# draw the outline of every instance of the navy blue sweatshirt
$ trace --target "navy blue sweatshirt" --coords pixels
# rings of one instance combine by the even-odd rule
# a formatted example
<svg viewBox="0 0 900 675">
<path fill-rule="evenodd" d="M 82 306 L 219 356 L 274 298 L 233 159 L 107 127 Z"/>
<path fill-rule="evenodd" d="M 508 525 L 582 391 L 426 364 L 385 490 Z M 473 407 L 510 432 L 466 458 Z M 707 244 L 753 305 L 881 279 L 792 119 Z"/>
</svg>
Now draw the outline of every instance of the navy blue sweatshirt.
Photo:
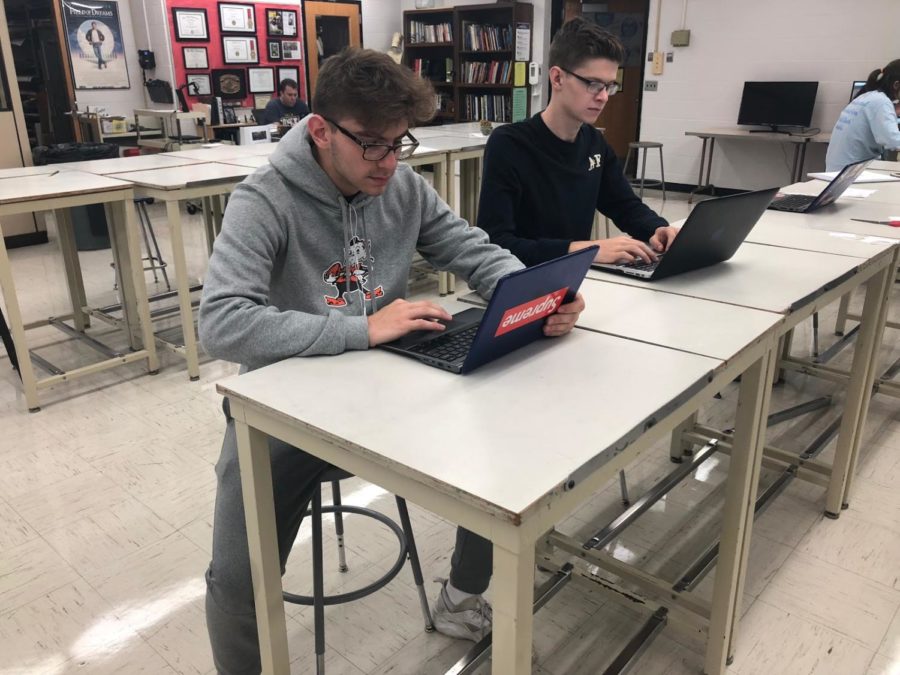
<svg viewBox="0 0 900 675">
<path fill-rule="evenodd" d="M 498 127 L 492 133 L 486 145 L 477 225 L 488 233 L 492 242 L 508 249 L 528 267 L 566 254 L 570 242 L 590 240 L 595 209 L 611 218 L 619 229 L 640 240 L 648 241 L 658 227 L 666 226 L 667 222 L 639 200 L 626 179 L 617 156 L 598 130 L 587 124 L 582 125 L 574 142 L 558 139 L 537 114 L 528 120 Z"/>
</svg>

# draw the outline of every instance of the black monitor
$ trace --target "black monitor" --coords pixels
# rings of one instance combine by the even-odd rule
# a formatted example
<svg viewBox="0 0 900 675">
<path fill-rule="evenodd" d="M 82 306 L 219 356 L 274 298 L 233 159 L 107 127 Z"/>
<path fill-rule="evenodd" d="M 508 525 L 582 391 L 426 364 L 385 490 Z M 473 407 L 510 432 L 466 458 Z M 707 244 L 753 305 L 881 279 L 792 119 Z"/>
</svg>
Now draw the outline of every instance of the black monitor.
<svg viewBox="0 0 900 675">
<path fill-rule="evenodd" d="M 852 85 L 851 90 L 850 101 L 857 97 L 862 91 L 866 84 L 866 81 L 854 81 Z"/>
<path fill-rule="evenodd" d="M 741 125 L 769 126 L 771 131 L 779 131 L 779 127 L 809 127 L 811 120 L 819 82 L 794 82 L 779 81 L 775 82 L 745 82 L 737 123 Z"/>
</svg>

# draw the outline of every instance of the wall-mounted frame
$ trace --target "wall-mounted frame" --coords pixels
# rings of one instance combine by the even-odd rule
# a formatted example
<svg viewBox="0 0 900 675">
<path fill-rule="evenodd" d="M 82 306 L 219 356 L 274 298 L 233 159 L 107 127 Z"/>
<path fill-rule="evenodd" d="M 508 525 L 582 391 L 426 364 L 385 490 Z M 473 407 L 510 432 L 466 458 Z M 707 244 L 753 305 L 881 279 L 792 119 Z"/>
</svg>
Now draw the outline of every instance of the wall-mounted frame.
<svg viewBox="0 0 900 675">
<path fill-rule="evenodd" d="M 118 3 L 110 0 L 98 0 L 88 5 L 75 7 L 65 2 L 62 6 L 62 13 L 65 29 L 65 43 L 68 49 L 75 88 L 81 90 L 108 89 L 129 89 L 130 85 L 124 50 L 123 37 L 119 19 Z"/>
<path fill-rule="evenodd" d="M 297 23 L 297 11 L 286 9 L 266 8 L 266 15 L 267 34 L 270 36 L 289 37 L 297 36 L 298 32 Z"/>
<path fill-rule="evenodd" d="M 203 96 L 208 96 L 212 94 L 210 74 L 186 74 L 186 80 L 188 84 L 188 93 L 192 95 Z"/>
<path fill-rule="evenodd" d="M 302 56 L 301 55 L 300 42 L 296 40 L 282 40 L 281 46 L 282 56 L 282 60 L 301 60 Z"/>
<path fill-rule="evenodd" d="M 274 68 L 268 67 L 252 67 L 247 70 L 248 80 L 248 89 L 250 94 L 268 93 L 270 94 L 275 91 L 275 72 Z"/>
<path fill-rule="evenodd" d="M 222 46 L 223 60 L 225 64 L 255 64 L 259 62 L 258 56 L 257 37 L 229 36 L 222 36 Z"/>
<path fill-rule="evenodd" d="M 286 79 L 290 79 L 299 83 L 299 68 L 295 67 L 277 67 L 278 77 L 277 81 L 280 87 L 280 83 Z"/>
<path fill-rule="evenodd" d="M 282 61 L 281 42 L 278 40 L 267 40 L 268 56 L 268 61 Z"/>
<path fill-rule="evenodd" d="M 218 6 L 220 30 L 224 33 L 256 33 L 255 16 L 255 6 L 251 4 L 231 3 L 226 3 L 220 2 Z"/>
<path fill-rule="evenodd" d="M 212 69 L 212 84 L 213 94 L 224 99 L 241 99 L 245 98 L 247 94 L 245 72 L 243 69 L 235 68 L 227 69 Z"/>
<path fill-rule="evenodd" d="M 175 39 L 178 41 L 209 41 L 209 36 L 207 13 L 205 8 L 192 8 L 172 7 L 173 24 L 175 32 Z"/>
<path fill-rule="evenodd" d="M 196 70 L 198 69 L 205 70 L 209 68 L 207 48 L 199 46 L 182 47 L 184 68 Z"/>
</svg>

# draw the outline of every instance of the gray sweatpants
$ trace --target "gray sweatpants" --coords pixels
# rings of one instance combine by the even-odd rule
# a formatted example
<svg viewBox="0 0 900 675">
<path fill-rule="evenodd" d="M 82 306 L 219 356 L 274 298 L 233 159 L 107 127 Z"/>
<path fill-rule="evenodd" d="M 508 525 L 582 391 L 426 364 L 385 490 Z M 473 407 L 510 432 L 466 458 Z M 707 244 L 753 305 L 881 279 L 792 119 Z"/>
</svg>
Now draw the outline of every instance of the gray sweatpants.
<svg viewBox="0 0 900 675">
<path fill-rule="evenodd" d="M 234 423 L 229 419 L 216 471 L 218 482 L 214 519 L 212 560 L 207 571 L 206 617 L 215 665 L 219 673 L 227 675 L 258 674 L 261 669 L 255 612 Z M 327 463 L 281 441 L 269 439 L 272 466 L 273 486 L 278 542 L 282 573 L 305 512 L 322 475 L 329 467 Z M 471 593 L 482 593 L 487 589 L 492 571 L 492 542 L 458 527 L 455 550 L 451 563 L 451 581 L 456 588 Z"/>
</svg>

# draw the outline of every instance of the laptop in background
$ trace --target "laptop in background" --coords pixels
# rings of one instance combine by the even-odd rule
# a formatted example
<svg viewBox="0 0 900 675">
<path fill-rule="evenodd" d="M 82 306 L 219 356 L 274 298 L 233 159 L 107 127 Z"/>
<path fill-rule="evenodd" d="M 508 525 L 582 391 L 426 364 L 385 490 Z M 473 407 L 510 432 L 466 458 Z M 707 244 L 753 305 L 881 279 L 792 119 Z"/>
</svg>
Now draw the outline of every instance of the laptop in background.
<svg viewBox="0 0 900 675">
<path fill-rule="evenodd" d="M 443 332 L 416 331 L 379 347 L 419 360 L 428 365 L 459 374 L 469 372 L 480 366 L 543 337 L 544 319 L 555 312 L 561 305 L 573 300 L 599 247 L 594 246 L 506 275 L 500 279 L 486 308 L 471 308 L 455 314 Z"/>
<path fill-rule="evenodd" d="M 592 267 L 602 271 L 630 276 L 652 281 L 720 263 L 731 258 L 764 212 L 779 188 L 773 188 L 707 200 L 698 203 L 693 209 L 666 253 L 660 255 L 657 261 L 646 263 L 642 261 L 616 264 L 595 263 Z"/>
<path fill-rule="evenodd" d="M 833 202 L 845 192 L 863 172 L 873 160 L 869 159 L 846 165 L 818 195 L 808 195 L 786 194 L 777 196 L 770 205 L 769 209 L 802 213 L 810 212 Z"/>
<path fill-rule="evenodd" d="M 865 86 L 867 82 L 863 81 L 853 81 L 851 89 L 851 93 L 849 101 L 851 101 L 856 98 Z"/>
</svg>

